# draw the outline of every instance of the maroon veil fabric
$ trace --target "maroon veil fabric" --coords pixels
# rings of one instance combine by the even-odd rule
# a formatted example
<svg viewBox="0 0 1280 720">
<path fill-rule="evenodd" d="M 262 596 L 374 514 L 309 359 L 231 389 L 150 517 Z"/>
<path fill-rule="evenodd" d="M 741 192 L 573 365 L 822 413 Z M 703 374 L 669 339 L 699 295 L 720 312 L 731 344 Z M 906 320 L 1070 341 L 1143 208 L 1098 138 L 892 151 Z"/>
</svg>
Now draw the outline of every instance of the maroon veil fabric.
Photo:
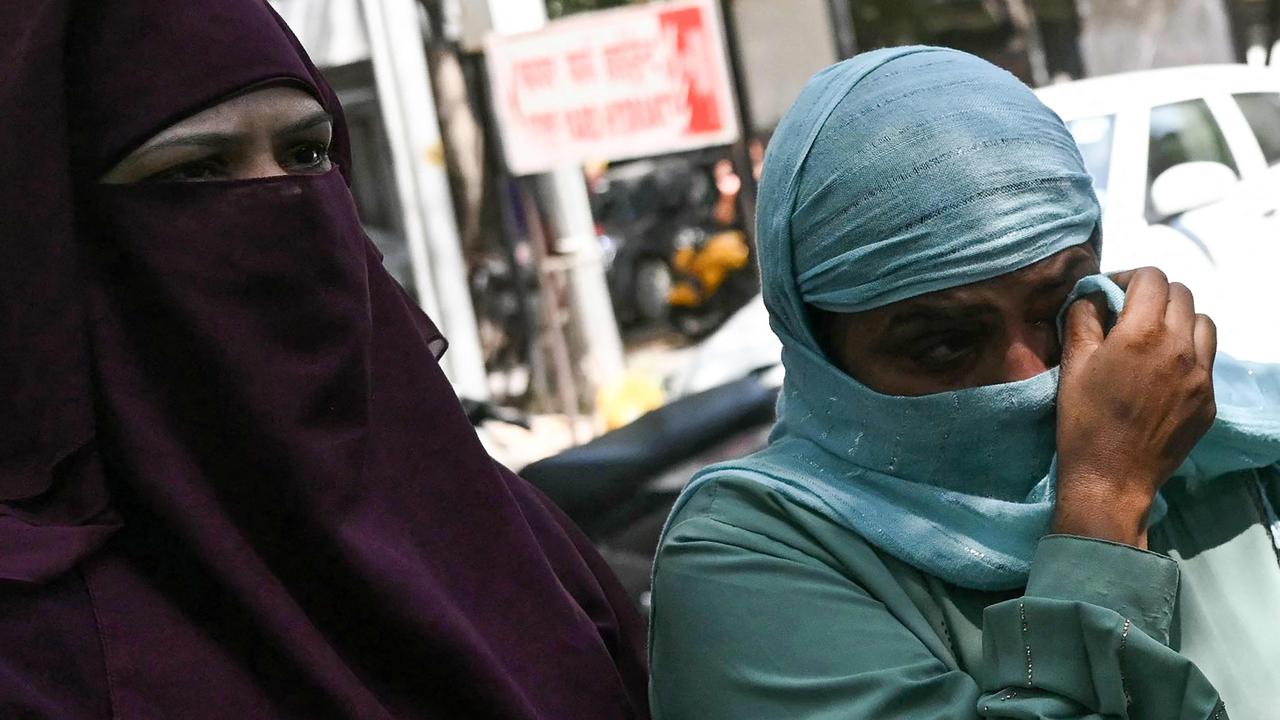
<svg viewBox="0 0 1280 720">
<path fill-rule="evenodd" d="M 546 499 L 486 456 L 436 361 L 440 335 L 388 275 L 361 229 L 342 173 L 224 182 L 99 186 L 95 178 L 133 147 L 173 122 L 263 81 L 288 81 L 311 90 L 336 118 L 334 160 L 347 166 L 340 108 L 295 41 L 262 0 L 117 0 L 71 4 L 67 0 L 0 4 L 0 195 L 7 257 L 0 272 L 0 717 L 95 718 L 641 718 L 647 715 L 641 622 L 593 549 Z"/>
</svg>

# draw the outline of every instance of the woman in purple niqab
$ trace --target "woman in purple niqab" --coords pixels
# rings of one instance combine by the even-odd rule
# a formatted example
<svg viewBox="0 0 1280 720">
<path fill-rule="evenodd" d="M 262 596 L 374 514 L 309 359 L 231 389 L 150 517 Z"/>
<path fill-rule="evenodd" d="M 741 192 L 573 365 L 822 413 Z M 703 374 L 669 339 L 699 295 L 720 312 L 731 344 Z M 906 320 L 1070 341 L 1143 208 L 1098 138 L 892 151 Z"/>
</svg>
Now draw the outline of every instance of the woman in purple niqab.
<svg viewBox="0 0 1280 720">
<path fill-rule="evenodd" d="M 0 5 L 0 193 L 7 258 L 0 272 L 0 717 L 83 718 L 641 718 L 647 715 L 640 620 L 594 550 L 546 499 L 486 456 L 436 361 L 444 341 L 385 270 L 359 225 L 344 174 L 349 165 L 340 107 L 293 37 L 262 0 L 114 0 L 107 2 L 38 1 Z M 101 184 L 103 174 L 156 132 L 248 89 L 281 82 L 309 92 L 334 119 L 330 172 L 199 183 Z"/>
</svg>

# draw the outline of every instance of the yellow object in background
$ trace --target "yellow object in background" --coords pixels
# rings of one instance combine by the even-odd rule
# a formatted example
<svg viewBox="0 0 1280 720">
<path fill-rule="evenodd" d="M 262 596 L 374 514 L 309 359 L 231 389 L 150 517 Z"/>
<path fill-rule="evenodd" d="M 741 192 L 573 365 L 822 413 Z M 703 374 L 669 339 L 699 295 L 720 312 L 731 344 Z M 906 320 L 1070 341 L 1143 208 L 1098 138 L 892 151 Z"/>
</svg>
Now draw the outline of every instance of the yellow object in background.
<svg viewBox="0 0 1280 720">
<path fill-rule="evenodd" d="M 750 256 L 749 248 L 741 231 L 731 230 L 715 233 L 699 248 L 684 247 L 677 249 L 672 258 L 673 269 L 689 278 L 678 281 L 669 293 L 668 301 L 671 306 L 695 307 L 704 302 L 717 291 L 730 273 L 746 267 Z"/>
<path fill-rule="evenodd" d="M 632 371 L 626 373 L 617 380 L 600 388 L 597 394 L 597 408 L 604 421 L 606 431 L 613 430 L 628 424 L 648 412 L 662 406 L 665 402 L 665 393 L 659 380 L 651 374 Z"/>
</svg>

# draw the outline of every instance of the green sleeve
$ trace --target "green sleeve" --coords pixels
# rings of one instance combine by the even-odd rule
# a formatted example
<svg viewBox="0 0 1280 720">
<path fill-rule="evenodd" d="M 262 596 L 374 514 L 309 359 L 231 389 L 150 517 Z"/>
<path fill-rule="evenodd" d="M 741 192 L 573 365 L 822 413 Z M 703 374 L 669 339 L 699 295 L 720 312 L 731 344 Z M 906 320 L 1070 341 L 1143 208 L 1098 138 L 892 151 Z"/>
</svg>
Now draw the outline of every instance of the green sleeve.
<svg viewBox="0 0 1280 720">
<path fill-rule="evenodd" d="M 701 515 L 676 524 L 669 532 L 657 559 L 651 641 L 652 702 L 655 720 L 847 720 L 863 718 L 1149 718 L 1158 720 L 1215 718 L 1216 694 L 1196 668 L 1157 639 L 1167 630 L 1177 580 L 1176 565 L 1162 556 L 1076 538 L 1045 539 L 1026 597 L 989 607 L 984 636 L 985 666 L 971 676 L 943 658 L 900 618 L 909 610 L 896 601 L 882 602 L 830 562 L 756 532 Z M 1077 574 L 1087 567 L 1093 571 L 1085 583 Z M 1093 602 L 1114 602 L 1121 612 Z M 1143 619 L 1126 624 L 1126 615 Z"/>
<path fill-rule="evenodd" d="M 1195 720 L 1227 718 L 1214 688 L 1194 664 L 1167 646 L 1178 583 L 1178 565 L 1167 557 L 1128 546 L 1073 536 L 1047 536 L 1039 543 L 1024 596 L 987 607 L 984 616 L 982 685 L 986 693 L 979 702 L 983 717 L 1136 718 Z"/>
</svg>

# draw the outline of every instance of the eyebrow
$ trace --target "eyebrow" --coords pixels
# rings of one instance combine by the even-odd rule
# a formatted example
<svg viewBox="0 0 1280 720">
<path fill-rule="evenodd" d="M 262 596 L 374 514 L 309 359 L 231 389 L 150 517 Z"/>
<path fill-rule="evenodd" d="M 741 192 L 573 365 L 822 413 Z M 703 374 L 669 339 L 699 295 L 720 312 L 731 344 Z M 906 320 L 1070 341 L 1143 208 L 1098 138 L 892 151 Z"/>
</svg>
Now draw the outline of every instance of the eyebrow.
<svg viewBox="0 0 1280 720">
<path fill-rule="evenodd" d="M 321 110 L 311 114 L 284 127 L 279 129 L 272 134 L 273 138 L 277 138 L 293 134 L 307 130 L 320 125 L 329 124 L 333 124 L 333 119 L 332 115 L 325 111 Z"/>
<path fill-rule="evenodd" d="M 891 325 L 900 327 L 926 323 L 935 323 L 941 321 L 953 322 L 963 320 L 978 319 L 993 312 L 993 308 L 984 301 L 957 307 L 945 307 L 944 304 L 963 299 L 963 288 L 956 288 L 957 292 L 943 293 L 933 302 L 917 304 L 903 310 L 890 318 Z M 1050 267 L 1046 273 L 1048 276 L 1036 283 L 1032 291 L 1033 295 L 1046 293 L 1074 283 L 1074 277 L 1081 265 L 1091 261 L 1093 256 L 1082 254 L 1074 254 L 1068 258 L 1060 258 L 1054 263 L 1060 267 Z"/>
<path fill-rule="evenodd" d="M 225 147 L 240 136 L 236 134 L 220 133 L 192 133 L 156 142 L 141 149 L 130 158 L 131 162 L 139 161 L 146 157 L 159 151 L 176 147 L 199 147 L 218 148 Z"/>
<path fill-rule="evenodd" d="M 953 308 L 949 308 L 930 306 L 915 306 L 891 317 L 890 322 L 890 328 L 894 330 L 909 329 L 914 325 L 931 324 L 942 321 L 949 322 L 978 319 L 993 314 L 993 307 L 984 303 Z"/>
<path fill-rule="evenodd" d="M 186 134 L 153 143 L 139 150 L 132 160 L 137 161 L 158 151 L 178 147 L 190 147 L 223 148 L 242 137 L 241 133 L 217 133 L 207 132 Z M 333 123 L 333 118 L 328 112 L 318 111 L 273 132 L 271 137 L 278 138 L 298 133 L 320 125 Z"/>
</svg>

